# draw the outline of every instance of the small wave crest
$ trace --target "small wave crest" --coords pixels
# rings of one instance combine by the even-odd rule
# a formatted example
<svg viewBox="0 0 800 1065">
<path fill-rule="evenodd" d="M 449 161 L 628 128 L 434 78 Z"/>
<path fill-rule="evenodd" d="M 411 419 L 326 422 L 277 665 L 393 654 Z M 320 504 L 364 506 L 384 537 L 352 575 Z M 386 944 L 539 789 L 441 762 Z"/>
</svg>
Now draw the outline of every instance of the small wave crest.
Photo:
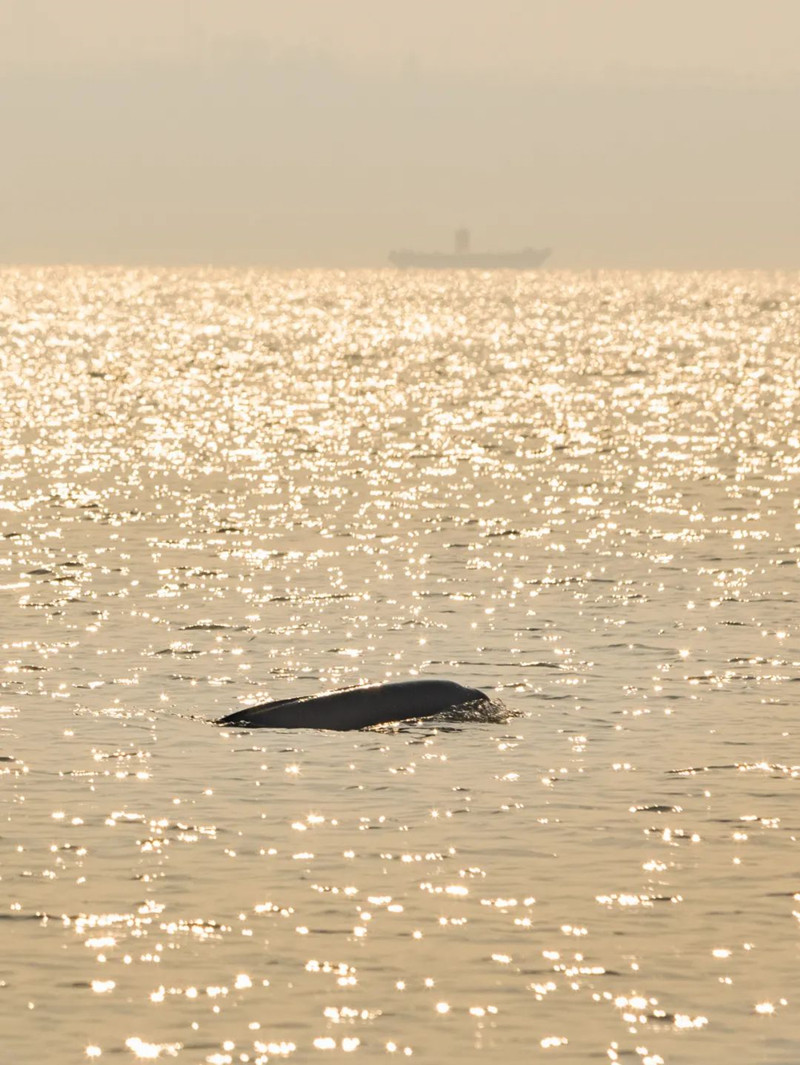
<svg viewBox="0 0 800 1065">
<path fill-rule="evenodd" d="M 500 699 L 486 699 L 475 700 L 442 710 L 432 715 L 369 726 L 370 730 L 393 731 L 408 728 L 414 728 L 421 725 L 480 723 L 491 724 L 499 724 L 521 715 L 520 711 L 510 709 Z"/>
</svg>

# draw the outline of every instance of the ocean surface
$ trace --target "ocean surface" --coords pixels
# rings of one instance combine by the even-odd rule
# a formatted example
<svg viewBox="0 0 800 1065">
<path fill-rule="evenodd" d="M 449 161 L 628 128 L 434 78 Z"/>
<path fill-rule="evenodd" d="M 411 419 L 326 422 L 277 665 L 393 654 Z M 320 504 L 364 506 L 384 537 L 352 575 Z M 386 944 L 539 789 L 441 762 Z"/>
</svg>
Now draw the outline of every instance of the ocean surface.
<svg viewBox="0 0 800 1065">
<path fill-rule="evenodd" d="M 800 1061 L 800 509 L 800 274 L 271 272 L 61 269 L 0 271 L 0 1061 L 16 1064 L 160 1061 L 197 1065 L 358 1061 L 786 1065 Z M 211 722 L 239 706 L 357 683 L 422 676 L 479 686 L 520 714 L 504 723 L 416 724 L 365 732 L 233 730 Z"/>
</svg>

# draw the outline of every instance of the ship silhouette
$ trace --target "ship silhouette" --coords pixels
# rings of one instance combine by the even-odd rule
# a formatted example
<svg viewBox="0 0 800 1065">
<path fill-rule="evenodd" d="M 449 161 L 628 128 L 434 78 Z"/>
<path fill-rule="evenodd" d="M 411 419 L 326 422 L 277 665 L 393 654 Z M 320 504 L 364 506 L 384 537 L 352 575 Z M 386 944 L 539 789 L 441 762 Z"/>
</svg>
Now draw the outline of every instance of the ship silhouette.
<svg viewBox="0 0 800 1065">
<path fill-rule="evenodd" d="M 528 247 L 516 251 L 498 252 L 474 252 L 470 250 L 470 231 L 464 227 L 455 232 L 454 248 L 453 252 L 423 252 L 405 249 L 390 251 L 389 262 L 400 268 L 416 268 L 439 269 L 466 268 L 491 269 L 499 268 L 514 269 L 536 269 L 551 255 L 551 248 L 540 249 Z"/>
</svg>

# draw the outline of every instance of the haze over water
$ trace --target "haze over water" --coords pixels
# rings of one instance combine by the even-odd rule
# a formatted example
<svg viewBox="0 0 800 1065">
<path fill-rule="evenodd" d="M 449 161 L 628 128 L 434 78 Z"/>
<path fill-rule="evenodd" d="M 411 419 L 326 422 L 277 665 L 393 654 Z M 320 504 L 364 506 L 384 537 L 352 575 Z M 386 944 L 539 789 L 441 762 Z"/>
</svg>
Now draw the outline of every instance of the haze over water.
<svg viewBox="0 0 800 1065">
<path fill-rule="evenodd" d="M 186 1065 L 357 1060 L 678 1063 L 796 1063 L 800 1044 L 797 685 L 800 431 L 800 317 L 797 274 L 264 272 L 75 269 L 3 270 L 0 291 L 2 677 L 0 681 L 0 990 L 3 1061 L 179 1061 Z M 494 693 L 522 715 L 502 725 L 416 726 L 359 733 L 221 730 L 208 723 L 235 707 L 349 684 L 418 675 L 453 679 Z"/>
<path fill-rule="evenodd" d="M 448 250 L 456 226 L 472 227 L 475 251 L 553 246 L 553 265 L 563 268 L 800 268 L 800 79 L 797 59 L 800 13 L 796 0 L 682 0 L 645 4 L 632 0 L 493 0 L 304 0 L 300 5 L 271 0 L 141 0 L 113 3 L 103 0 L 0 0 L 0 130 L 6 150 L 0 174 L 0 263 L 372 267 L 384 266 L 389 249 Z"/>
</svg>

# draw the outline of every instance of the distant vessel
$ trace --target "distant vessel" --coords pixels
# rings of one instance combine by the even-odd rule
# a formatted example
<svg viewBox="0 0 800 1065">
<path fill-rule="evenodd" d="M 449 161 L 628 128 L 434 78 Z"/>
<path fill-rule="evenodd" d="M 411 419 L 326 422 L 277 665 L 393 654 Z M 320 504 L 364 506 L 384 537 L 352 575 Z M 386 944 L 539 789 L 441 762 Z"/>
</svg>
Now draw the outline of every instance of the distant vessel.
<svg viewBox="0 0 800 1065">
<path fill-rule="evenodd" d="M 454 250 L 450 252 L 420 252 L 406 249 L 390 252 L 389 259 L 392 264 L 401 268 L 426 268 L 430 269 L 461 268 L 495 269 L 495 268 L 530 269 L 538 268 L 551 254 L 551 248 L 538 249 L 529 247 L 517 251 L 503 252 L 471 252 L 470 247 L 470 234 L 468 229 L 462 228 L 455 232 Z"/>
</svg>

